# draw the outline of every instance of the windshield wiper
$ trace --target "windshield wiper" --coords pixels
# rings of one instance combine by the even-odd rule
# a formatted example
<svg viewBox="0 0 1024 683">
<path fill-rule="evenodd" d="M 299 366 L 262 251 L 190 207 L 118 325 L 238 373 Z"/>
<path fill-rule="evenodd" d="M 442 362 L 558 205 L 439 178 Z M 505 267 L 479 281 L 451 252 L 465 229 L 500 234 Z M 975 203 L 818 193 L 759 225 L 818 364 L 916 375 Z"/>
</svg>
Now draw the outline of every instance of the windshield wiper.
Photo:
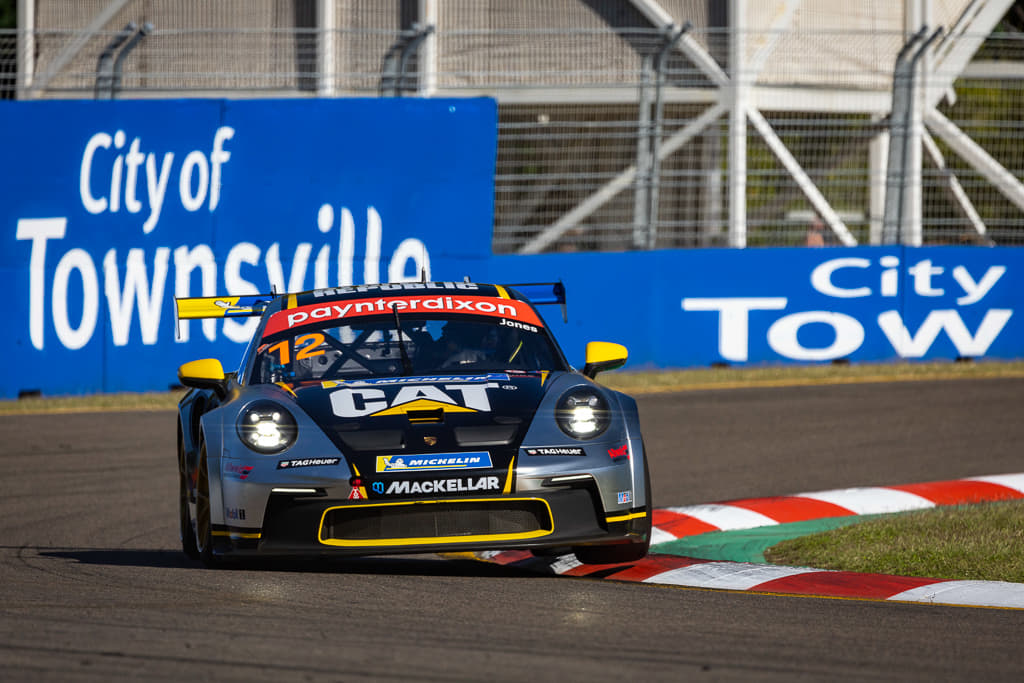
<svg viewBox="0 0 1024 683">
<path fill-rule="evenodd" d="M 413 371 L 412 363 L 406 350 L 403 337 L 403 333 L 399 316 L 397 306 L 392 306 L 391 308 L 394 316 L 396 333 L 397 333 L 398 342 L 403 368 L 403 375 L 411 375 Z"/>
</svg>

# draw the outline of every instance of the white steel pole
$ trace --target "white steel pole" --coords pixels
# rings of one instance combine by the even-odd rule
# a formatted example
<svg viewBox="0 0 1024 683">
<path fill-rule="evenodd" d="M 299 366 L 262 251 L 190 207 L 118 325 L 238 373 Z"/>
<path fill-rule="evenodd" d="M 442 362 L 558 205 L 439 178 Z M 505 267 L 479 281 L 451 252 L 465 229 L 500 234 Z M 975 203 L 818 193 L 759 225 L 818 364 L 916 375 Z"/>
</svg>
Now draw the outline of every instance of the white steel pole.
<svg viewBox="0 0 1024 683">
<path fill-rule="evenodd" d="M 419 20 L 423 29 L 430 25 L 436 28 L 428 34 L 420 45 L 418 52 L 419 85 L 418 94 L 423 97 L 429 97 L 435 94 L 437 89 L 437 70 L 438 52 L 437 41 L 438 33 L 436 29 L 438 22 L 438 0 L 419 0 Z"/>
<path fill-rule="evenodd" d="M 907 167 L 904 169 L 909 200 L 904 206 L 903 226 L 904 226 L 902 243 L 913 246 L 921 246 L 923 242 L 923 179 L 922 168 L 923 160 L 922 137 L 924 129 L 923 114 L 930 75 L 930 51 L 928 47 L 929 41 L 921 48 L 923 52 L 911 75 L 913 87 L 911 94 L 911 123 L 909 133 L 909 151 Z M 929 26 L 931 17 L 931 0 L 918 0 L 912 20 L 916 20 L 917 26 Z"/>
<path fill-rule="evenodd" d="M 16 90 L 18 99 L 24 99 L 32 85 L 35 68 L 35 0 L 18 0 L 17 11 L 17 79 Z"/>
<path fill-rule="evenodd" d="M 318 75 L 318 96 L 323 97 L 332 97 L 336 95 L 336 82 L 337 62 L 335 57 L 336 53 L 336 39 L 337 17 L 335 0 L 318 0 L 317 13 L 318 40 L 317 45 Z"/>
<path fill-rule="evenodd" d="M 731 74 L 731 106 L 729 120 L 729 246 L 743 248 L 747 243 L 746 216 L 746 178 L 747 168 L 746 145 L 746 119 L 747 97 L 744 69 L 744 58 L 745 0 L 729 0 L 729 66 Z"/>
<path fill-rule="evenodd" d="M 888 131 L 881 131 L 872 138 L 869 144 L 869 244 L 879 246 L 882 242 L 884 216 L 890 135 Z M 877 115 L 874 120 L 878 120 Z"/>
</svg>

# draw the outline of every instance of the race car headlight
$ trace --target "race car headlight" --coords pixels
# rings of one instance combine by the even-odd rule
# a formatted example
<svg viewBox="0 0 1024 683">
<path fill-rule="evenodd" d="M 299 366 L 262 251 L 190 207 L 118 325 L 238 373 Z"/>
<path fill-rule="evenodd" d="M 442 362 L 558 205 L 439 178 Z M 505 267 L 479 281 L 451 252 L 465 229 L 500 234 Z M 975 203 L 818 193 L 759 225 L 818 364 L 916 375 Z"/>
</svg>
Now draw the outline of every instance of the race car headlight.
<svg viewBox="0 0 1024 683">
<path fill-rule="evenodd" d="M 562 397 L 556 409 L 556 421 L 564 433 L 576 439 L 584 440 L 594 438 L 606 430 L 610 421 L 608 405 L 604 398 L 590 390 L 575 390 Z"/>
<path fill-rule="evenodd" d="M 245 445 L 256 452 L 267 454 L 279 453 L 292 445 L 297 438 L 297 425 L 293 416 L 284 407 L 269 401 L 258 401 L 248 406 L 241 414 L 236 425 L 238 436 Z"/>
</svg>

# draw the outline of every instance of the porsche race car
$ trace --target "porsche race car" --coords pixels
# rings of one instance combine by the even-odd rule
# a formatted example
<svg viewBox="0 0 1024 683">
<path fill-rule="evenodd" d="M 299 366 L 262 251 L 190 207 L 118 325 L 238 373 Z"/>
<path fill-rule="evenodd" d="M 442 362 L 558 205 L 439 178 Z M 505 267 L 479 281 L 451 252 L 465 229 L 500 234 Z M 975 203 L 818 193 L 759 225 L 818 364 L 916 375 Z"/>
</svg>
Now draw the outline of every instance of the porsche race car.
<svg viewBox="0 0 1024 683">
<path fill-rule="evenodd" d="M 212 567 L 250 556 L 325 556 L 521 549 L 544 555 L 572 551 L 582 563 L 629 563 L 647 554 L 651 529 L 650 481 L 635 400 L 594 382 L 596 373 L 623 365 L 628 355 L 624 346 L 606 342 L 589 342 L 583 371 L 571 368 L 534 304 L 566 304 L 562 283 L 502 286 L 466 282 L 395 283 L 331 288 L 292 294 L 177 299 L 178 319 L 255 316 L 260 318 L 236 372 L 226 372 L 218 359 L 195 360 L 179 367 L 179 381 L 191 390 L 180 400 L 177 430 L 181 545 L 185 554 Z"/>
</svg>

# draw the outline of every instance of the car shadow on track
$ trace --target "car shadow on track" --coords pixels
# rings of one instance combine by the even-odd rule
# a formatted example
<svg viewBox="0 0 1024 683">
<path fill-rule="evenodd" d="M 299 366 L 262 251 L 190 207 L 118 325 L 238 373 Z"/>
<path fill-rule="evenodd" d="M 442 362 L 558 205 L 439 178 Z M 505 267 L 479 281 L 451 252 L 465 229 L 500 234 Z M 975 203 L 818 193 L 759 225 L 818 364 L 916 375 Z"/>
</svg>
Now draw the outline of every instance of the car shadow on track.
<svg viewBox="0 0 1024 683">
<path fill-rule="evenodd" d="M 536 573 L 519 568 L 460 558 L 444 558 L 433 555 L 383 556 L 340 558 L 262 558 L 227 563 L 222 569 L 229 571 L 277 571 L 323 573 L 389 575 L 516 577 L 536 576 Z M 156 549 L 96 549 L 74 548 L 48 549 L 36 548 L 38 556 L 71 560 L 84 564 L 111 566 L 127 566 L 157 568 L 180 568 L 202 570 L 206 568 L 199 562 L 191 560 L 178 550 Z M 24 547 L 22 552 L 32 550 Z"/>
</svg>

